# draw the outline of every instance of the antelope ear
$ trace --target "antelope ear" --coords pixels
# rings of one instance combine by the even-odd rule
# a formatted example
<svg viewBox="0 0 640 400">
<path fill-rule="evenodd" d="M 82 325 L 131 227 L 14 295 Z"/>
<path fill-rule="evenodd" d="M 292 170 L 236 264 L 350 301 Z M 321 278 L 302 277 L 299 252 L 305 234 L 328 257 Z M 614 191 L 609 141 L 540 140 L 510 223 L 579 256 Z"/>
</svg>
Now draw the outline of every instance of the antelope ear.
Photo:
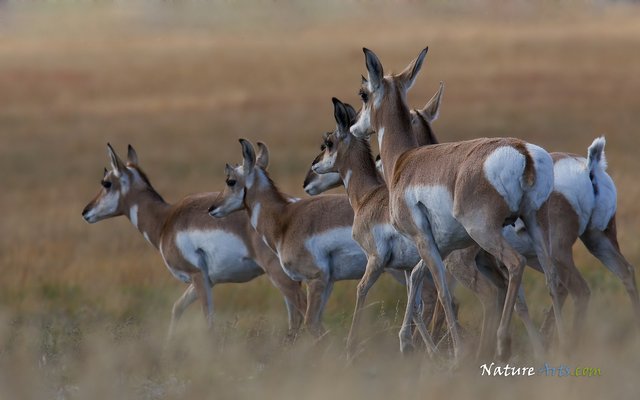
<svg viewBox="0 0 640 400">
<path fill-rule="evenodd" d="M 378 88 L 379 88 L 382 82 L 384 75 L 383 67 L 380 61 L 376 55 L 370 50 L 366 48 L 362 48 L 365 55 L 365 59 L 366 65 L 368 72 L 368 80 L 370 83 L 370 87 L 373 92 Z"/>
<path fill-rule="evenodd" d="M 266 170 L 269 164 L 269 150 L 267 146 L 262 142 L 257 142 L 258 150 L 256 162 L 256 165 L 265 170 Z"/>
<path fill-rule="evenodd" d="M 252 145 L 248 140 L 244 139 L 240 139 L 239 141 L 242 147 L 243 161 L 243 168 L 246 176 L 252 171 L 255 166 L 256 160 L 255 153 L 254 149 Z"/>
<path fill-rule="evenodd" d="M 428 46 L 421 51 L 421 52 L 416 59 L 415 59 L 406 67 L 404 71 L 400 73 L 397 77 L 403 84 L 405 91 L 408 91 L 412 86 L 422 66 L 424 60 L 428 51 Z"/>
<path fill-rule="evenodd" d="M 127 153 L 128 163 L 130 163 L 135 165 L 139 165 L 139 162 L 137 153 L 135 149 L 129 144 L 128 147 L 128 155 Z"/>
<path fill-rule="evenodd" d="M 122 173 L 122 172 L 126 170 L 126 166 L 125 165 L 120 158 L 116 153 L 112 146 L 111 146 L 109 142 L 107 145 L 108 155 L 110 159 L 111 163 L 112 170 L 113 170 L 115 175 L 119 177 Z"/>
<path fill-rule="evenodd" d="M 338 131 L 341 136 L 343 132 L 348 132 L 349 130 L 351 119 L 348 111 L 344 104 L 338 99 L 334 97 L 332 100 L 334 107 L 334 117 L 336 121 L 338 127 Z"/>
<path fill-rule="evenodd" d="M 357 118 L 357 112 L 350 104 L 346 103 L 344 103 L 344 105 L 346 109 L 349 116 L 350 121 L 350 125 L 352 125 L 356 122 Z"/>
<path fill-rule="evenodd" d="M 441 81 L 438 91 L 434 95 L 419 112 L 427 121 L 432 122 L 438 118 L 440 106 L 443 98 L 444 88 L 444 82 Z"/>
</svg>

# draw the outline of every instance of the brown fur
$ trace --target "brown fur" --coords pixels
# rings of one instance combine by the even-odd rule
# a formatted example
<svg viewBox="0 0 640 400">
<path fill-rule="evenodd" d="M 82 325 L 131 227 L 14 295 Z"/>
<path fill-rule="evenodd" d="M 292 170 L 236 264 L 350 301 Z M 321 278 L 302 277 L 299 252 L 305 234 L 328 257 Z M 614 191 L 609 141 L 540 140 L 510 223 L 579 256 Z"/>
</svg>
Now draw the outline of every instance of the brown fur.
<svg viewBox="0 0 640 400">
<path fill-rule="evenodd" d="M 414 240 L 422 257 L 434 276 L 442 302 L 445 306 L 450 303 L 450 294 L 444 278 L 444 268 L 442 260 L 450 251 L 466 247 L 475 241 L 506 266 L 509 272 L 508 290 L 498 333 L 498 357 L 508 358 L 510 345 L 508 329 L 524 269 L 524 260 L 502 236 L 502 224 L 513 215 L 506 202 L 484 175 L 483 166 L 488 156 L 499 147 L 524 148 L 525 142 L 510 138 L 482 139 L 416 148 L 416 140 L 410 133 L 410 118 L 406 100 L 406 88 L 411 86 L 426 54 L 426 49 L 399 75 L 383 76 L 382 67 L 375 54 L 365 49 L 366 60 L 369 78 L 365 93 L 367 101 L 352 131 L 361 136 L 384 130 L 384 136 L 381 142 L 381 154 L 386 177 L 389 184 L 391 217 L 397 229 Z M 452 217 L 465 229 L 456 228 L 462 235 L 454 241 L 451 235 L 441 236 L 441 243 L 436 243 L 427 214 L 429 205 L 422 200 L 415 200 L 418 204 L 409 204 L 405 196 L 414 188 L 435 186 L 442 186 L 448 190 L 453 200 Z M 556 310 L 560 310 L 557 292 L 559 282 L 555 267 L 549 258 L 548 233 L 540 222 L 546 220 L 546 207 L 536 210 L 523 210 L 520 204 L 520 210 L 527 226 L 531 225 L 530 231 L 540 253 Z M 451 308 L 445 308 L 448 324 L 453 338 L 456 355 L 460 354 L 461 345 L 454 313 Z M 557 324 L 563 338 L 564 328 L 559 317 Z M 532 182 L 531 176 L 527 177 L 523 170 L 523 178 Z"/>
<path fill-rule="evenodd" d="M 203 312 L 207 315 L 206 293 L 209 285 L 225 282 L 210 282 L 203 279 L 200 269 L 184 258 L 176 244 L 176 235 L 181 231 L 197 229 L 206 230 L 220 229 L 234 234 L 245 242 L 249 255 L 263 270 L 255 276 L 247 276 L 248 281 L 265 272 L 275 286 L 279 288 L 285 297 L 295 309 L 291 316 L 289 335 L 296 335 L 302 321 L 302 314 L 307 306 L 300 283 L 290 280 L 282 270 L 276 257 L 262 242 L 251 227 L 245 214 L 238 214 L 222 219 L 215 219 L 207 216 L 207 209 L 218 196 L 216 192 L 190 195 L 173 204 L 167 204 L 151 185 L 150 181 L 144 172 L 135 163 L 128 163 L 121 173 L 127 175 L 132 184 L 128 193 L 121 198 L 116 215 L 127 215 L 133 205 L 138 205 L 137 228 L 148 237 L 152 245 L 160 251 L 166 264 L 175 270 L 187 274 L 191 279 L 191 284 L 180 298 L 174 303 L 169 337 L 178 320 L 186 307 L 199 297 L 203 306 Z M 111 190 L 120 190 L 120 181 L 112 172 L 106 178 L 113 184 Z M 106 193 L 103 188 L 95 198 L 86 206 L 85 211 L 91 209 Z"/>
<path fill-rule="evenodd" d="M 313 255 L 307 248 L 305 242 L 310 238 L 336 228 L 351 228 L 353 221 L 353 212 L 345 195 L 326 195 L 307 198 L 295 202 L 287 201 L 290 197 L 282 194 L 273 183 L 266 171 L 258 166 L 247 162 L 247 151 L 253 152 L 253 148 L 245 151 L 245 165 L 249 165 L 242 175 L 234 169 L 228 171 L 228 179 L 233 179 L 238 182 L 233 188 L 227 187 L 220 197 L 222 205 L 217 208 L 224 208 L 225 201 L 239 194 L 238 190 L 244 190 L 243 206 L 252 217 L 260 203 L 260 211 L 257 221 L 256 231 L 277 254 L 283 269 L 298 280 L 307 282 L 308 292 L 307 310 L 305 316 L 305 325 L 313 335 L 319 336 L 326 332 L 320 321 L 325 302 L 334 282 L 337 278 L 326 273 L 322 266 L 318 265 Z M 353 275 L 345 279 L 359 279 L 365 266 L 361 265 L 341 265 Z M 252 186 L 248 187 L 245 180 L 248 173 L 252 173 L 255 180 Z M 216 208 L 212 208 L 212 213 L 216 215 Z"/>
</svg>

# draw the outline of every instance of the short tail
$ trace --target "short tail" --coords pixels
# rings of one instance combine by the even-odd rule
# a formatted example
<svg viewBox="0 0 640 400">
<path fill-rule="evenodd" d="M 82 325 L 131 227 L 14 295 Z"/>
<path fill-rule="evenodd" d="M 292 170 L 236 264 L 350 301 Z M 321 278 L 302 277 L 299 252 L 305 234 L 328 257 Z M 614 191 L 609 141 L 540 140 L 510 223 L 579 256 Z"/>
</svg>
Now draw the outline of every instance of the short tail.
<svg viewBox="0 0 640 400">
<path fill-rule="evenodd" d="M 600 167 L 604 171 L 606 170 L 607 164 L 605 155 L 604 150 L 606 142 L 604 135 L 600 137 L 595 139 L 589 147 L 588 150 L 587 166 L 589 170 L 591 176 L 593 181 L 594 172 L 596 168 Z"/>
<path fill-rule="evenodd" d="M 604 135 L 595 139 L 588 149 L 587 165 L 589 172 L 589 177 L 591 181 L 594 193 L 594 194 L 599 195 L 599 187 L 596 176 L 596 171 L 599 169 L 606 172 L 607 164 L 604 150 L 606 142 Z"/>
</svg>

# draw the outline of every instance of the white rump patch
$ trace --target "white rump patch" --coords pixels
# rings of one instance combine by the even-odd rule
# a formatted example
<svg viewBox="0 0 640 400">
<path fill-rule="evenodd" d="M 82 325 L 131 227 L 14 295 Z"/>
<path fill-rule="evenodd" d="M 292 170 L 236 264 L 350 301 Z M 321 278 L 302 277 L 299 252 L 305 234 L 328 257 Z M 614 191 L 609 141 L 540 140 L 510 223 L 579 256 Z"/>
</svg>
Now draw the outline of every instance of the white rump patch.
<svg viewBox="0 0 640 400">
<path fill-rule="evenodd" d="M 512 212 L 516 212 L 520 209 L 520 205 L 524 193 L 523 188 L 524 187 L 522 179 L 525 166 L 525 157 L 521 153 L 511 146 L 503 146 L 494 150 L 483 163 L 484 174 L 487 179 L 503 198 Z"/>
<path fill-rule="evenodd" d="M 570 157 L 558 160 L 554 165 L 554 190 L 562 195 L 569 203 L 576 213 L 579 219 L 579 234 L 581 235 L 584 231 L 594 210 L 595 198 L 592 185 L 587 168 L 587 160 L 583 158 L 578 159 Z"/>
<path fill-rule="evenodd" d="M 529 188 L 526 188 L 528 203 L 534 210 L 538 210 L 549 197 L 554 187 L 554 168 L 553 161 L 549 153 L 539 146 L 533 144 L 527 143 L 526 148 L 534 162 L 535 174 L 535 181 L 533 187 Z"/>
<path fill-rule="evenodd" d="M 611 178 L 602 166 L 593 169 L 594 178 L 598 192 L 595 197 L 595 204 L 594 211 L 591 217 L 591 221 L 589 225 L 594 228 L 600 230 L 605 230 L 616 211 L 617 193 L 615 184 Z"/>
</svg>

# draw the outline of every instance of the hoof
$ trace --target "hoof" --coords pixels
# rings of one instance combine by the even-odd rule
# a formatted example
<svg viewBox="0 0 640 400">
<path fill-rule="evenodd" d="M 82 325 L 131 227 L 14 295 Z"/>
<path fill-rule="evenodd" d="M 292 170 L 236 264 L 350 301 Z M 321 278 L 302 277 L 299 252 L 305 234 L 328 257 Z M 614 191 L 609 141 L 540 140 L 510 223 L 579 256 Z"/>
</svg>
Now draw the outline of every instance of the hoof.
<svg viewBox="0 0 640 400">
<path fill-rule="evenodd" d="M 511 339 L 509 338 L 505 340 L 503 344 L 498 344 L 498 346 L 496 354 L 496 359 L 500 362 L 506 362 L 510 359 L 511 355 Z"/>
<path fill-rule="evenodd" d="M 403 355 L 410 355 L 414 353 L 416 349 L 415 350 L 415 346 L 410 342 L 412 341 L 405 341 L 407 342 L 402 342 L 400 346 L 400 350 Z"/>
</svg>

